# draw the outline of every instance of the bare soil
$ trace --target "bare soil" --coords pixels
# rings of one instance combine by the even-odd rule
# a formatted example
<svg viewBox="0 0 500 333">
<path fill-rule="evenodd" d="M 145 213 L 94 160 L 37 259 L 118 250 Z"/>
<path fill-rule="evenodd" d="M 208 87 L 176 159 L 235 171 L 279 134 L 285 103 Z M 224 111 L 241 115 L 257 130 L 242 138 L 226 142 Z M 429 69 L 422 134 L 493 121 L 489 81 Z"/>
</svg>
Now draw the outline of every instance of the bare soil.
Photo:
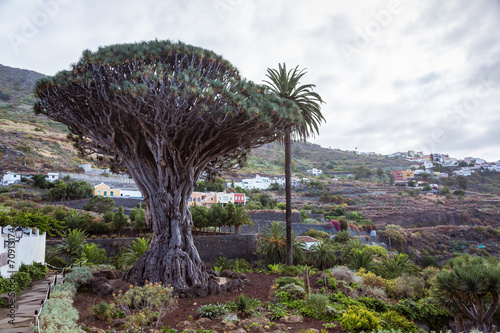
<svg viewBox="0 0 500 333">
<path fill-rule="evenodd" d="M 176 309 L 166 316 L 162 324 L 165 327 L 175 328 L 181 332 L 185 327 L 180 323 L 190 320 L 196 321 L 198 319 L 197 310 L 199 306 L 217 302 L 224 303 L 234 299 L 237 296 L 242 293 L 250 297 L 258 299 L 264 303 L 271 300 L 272 294 L 272 286 L 278 275 L 274 274 L 254 273 L 245 273 L 251 281 L 250 285 L 239 291 L 230 292 L 218 295 L 213 295 L 203 298 L 188 299 L 184 298 L 179 299 Z M 106 322 L 98 321 L 90 311 L 91 306 L 98 304 L 102 301 L 112 303 L 112 296 L 100 296 L 87 292 L 79 292 L 75 299 L 74 305 L 78 310 L 80 314 L 80 318 L 79 323 L 84 327 L 94 327 L 104 329 L 112 329 L 111 325 Z M 302 323 L 285 323 L 278 320 L 274 323 L 285 325 L 288 332 L 301 332 L 313 328 L 319 330 L 324 329 L 323 322 L 311 318 L 305 317 Z M 221 327 L 222 318 L 219 318 L 203 324 L 203 329 L 214 329 L 215 331 L 222 332 Z M 115 291 L 121 290 L 126 291 L 129 284 L 121 280 L 111 280 L 110 282 Z M 247 332 L 264 332 L 263 327 L 253 327 Z M 276 330 L 276 325 L 272 325 L 269 329 L 265 330 L 271 332 Z M 328 332 L 343 332 L 339 327 Z M 245 319 L 248 317 L 237 315 L 241 319 Z M 115 327 L 117 331 L 121 329 L 119 327 Z"/>
</svg>

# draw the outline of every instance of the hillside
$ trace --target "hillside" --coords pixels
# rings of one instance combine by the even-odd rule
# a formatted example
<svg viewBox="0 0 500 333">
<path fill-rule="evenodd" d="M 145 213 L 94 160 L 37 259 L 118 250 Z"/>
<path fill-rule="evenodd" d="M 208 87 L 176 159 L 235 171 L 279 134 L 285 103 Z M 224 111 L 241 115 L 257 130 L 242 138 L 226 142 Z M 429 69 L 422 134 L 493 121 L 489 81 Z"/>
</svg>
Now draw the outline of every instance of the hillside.
<svg viewBox="0 0 500 333">
<path fill-rule="evenodd" d="M 40 171 L 64 171 L 75 170 L 82 161 L 77 155 L 70 142 L 66 137 L 68 132 L 66 126 L 51 120 L 44 116 L 35 116 L 32 110 L 32 106 L 35 101 L 32 91 L 36 81 L 45 76 L 37 72 L 0 65 L 0 170 L 35 172 Z"/>
<path fill-rule="evenodd" d="M 324 148 L 316 144 L 297 142 L 292 144 L 292 152 L 293 168 L 295 173 L 301 173 L 305 174 L 307 169 L 315 168 L 322 169 L 324 173 L 330 174 L 352 172 L 355 167 L 362 167 L 374 170 L 378 168 L 387 169 L 396 169 L 407 168 L 413 164 L 403 159 L 390 159 L 385 156 L 369 156 L 361 155 L 351 152 L 334 149 Z M 284 146 L 277 143 L 272 143 L 253 150 L 248 159 L 247 164 L 242 171 L 244 173 L 282 174 L 284 165 Z"/>
</svg>

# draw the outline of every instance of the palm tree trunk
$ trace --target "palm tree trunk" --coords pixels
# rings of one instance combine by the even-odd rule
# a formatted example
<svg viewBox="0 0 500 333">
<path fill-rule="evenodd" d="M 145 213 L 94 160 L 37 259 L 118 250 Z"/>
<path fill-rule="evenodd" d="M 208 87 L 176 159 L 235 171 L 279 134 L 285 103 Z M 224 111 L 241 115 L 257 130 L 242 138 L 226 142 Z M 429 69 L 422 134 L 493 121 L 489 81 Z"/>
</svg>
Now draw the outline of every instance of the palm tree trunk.
<svg viewBox="0 0 500 333">
<path fill-rule="evenodd" d="M 285 147 L 285 182 L 286 204 L 286 265 L 289 266 L 293 265 L 292 246 L 292 242 L 291 207 L 291 130 L 287 129 L 285 133 L 284 143 Z"/>
</svg>

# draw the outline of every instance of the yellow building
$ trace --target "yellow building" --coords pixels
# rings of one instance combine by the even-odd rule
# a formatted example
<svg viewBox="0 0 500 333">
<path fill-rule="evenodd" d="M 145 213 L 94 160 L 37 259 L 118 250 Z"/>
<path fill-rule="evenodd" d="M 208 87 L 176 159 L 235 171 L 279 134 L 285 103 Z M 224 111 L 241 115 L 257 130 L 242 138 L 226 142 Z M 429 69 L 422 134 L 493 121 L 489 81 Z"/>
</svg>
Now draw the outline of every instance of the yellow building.
<svg viewBox="0 0 500 333">
<path fill-rule="evenodd" d="M 107 197 L 111 197 L 120 196 L 120 189 L 117 189 L 109 186 L 103 183 L 100 184 L 95 186 L 94 187 L 94 195 L 97 195 Z"/>
</svg>

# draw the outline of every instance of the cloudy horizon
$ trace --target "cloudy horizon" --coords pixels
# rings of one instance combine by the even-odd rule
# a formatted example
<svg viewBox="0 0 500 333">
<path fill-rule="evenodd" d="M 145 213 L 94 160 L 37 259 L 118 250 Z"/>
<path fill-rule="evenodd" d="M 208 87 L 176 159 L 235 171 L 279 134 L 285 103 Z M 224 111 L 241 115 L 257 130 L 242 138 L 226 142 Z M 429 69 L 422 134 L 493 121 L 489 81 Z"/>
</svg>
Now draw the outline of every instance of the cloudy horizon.
<svg viewBox="0 0 500 333">
<path fill-rule="evenodd" d="M 495 109 L 499 101 L 500 63 L 500 3 L 494 0 L 428 1 L 405 0 L 371 1 L 319 1 L 277 0 L 272 2 L 243 0 L 130 1 L 62 0 L 22 1 L 2 0 L 0 7 L 0 64 L 52 75 L 78 61 L 84 49 L 97 50 L 98 46 L 156 39 L 179 41 L 212 50 L 221 55 L 239 69 L 242 76 L 257 83 L 262 83 L 267 69 L 284 62 L 290 67 L 308 68 L 301 84 L 313 83 L 325 102 L 322 112 L 327 122 L 320 127 L 320 134 L 309 140 L 324 147 L 388 154 L 411 150 L 448 154 L 456 159 L 471 156 L 493 161 L 500 160 L 500 113 Z"/>
</svg>

